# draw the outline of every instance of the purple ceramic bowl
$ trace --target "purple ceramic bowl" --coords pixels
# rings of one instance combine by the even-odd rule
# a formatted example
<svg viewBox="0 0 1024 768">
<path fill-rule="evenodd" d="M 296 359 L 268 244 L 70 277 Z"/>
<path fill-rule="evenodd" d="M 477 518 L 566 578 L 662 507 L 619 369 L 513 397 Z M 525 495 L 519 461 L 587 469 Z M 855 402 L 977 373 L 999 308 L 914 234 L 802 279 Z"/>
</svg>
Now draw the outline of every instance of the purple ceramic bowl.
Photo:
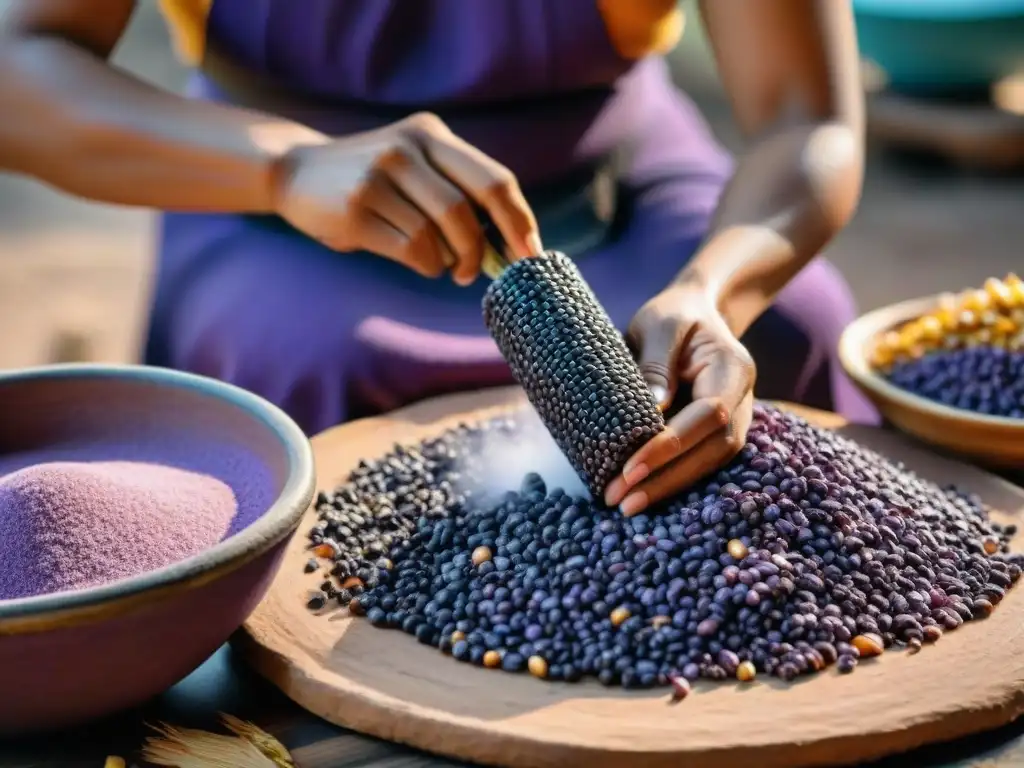
<svg viewBox="0 0 1024 768">
<path fill-rule="evenodd" d="M 162 569 L 96 587 L 0 602 L 0 733 L 8 735 L 74 725 L 139 704 L 170 687 L 200 665 L 242 624 L 263 596 L 277 570 L 286 543 L 313 498 L 315 480 L 312 453 L 305 435 L 286 415 L 263 399 L 232 386 L 189 374 L 142 366 L 68 365 L 0 373 L 0 458 L 37 449 L 78 459 L 84 450 L 97 459 L 152 461 L 214 475 L 233 488 L 240 507 L 227 537 L 213 548 Z"/>
</svg>

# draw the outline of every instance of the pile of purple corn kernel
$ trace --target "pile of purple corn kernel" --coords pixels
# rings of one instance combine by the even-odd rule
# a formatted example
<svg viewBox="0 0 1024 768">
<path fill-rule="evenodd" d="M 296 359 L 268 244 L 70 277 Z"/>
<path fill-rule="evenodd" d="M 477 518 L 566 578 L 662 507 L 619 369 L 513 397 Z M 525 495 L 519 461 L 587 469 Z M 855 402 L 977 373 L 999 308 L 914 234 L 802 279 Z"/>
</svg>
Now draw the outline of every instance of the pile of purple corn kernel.
<svg viewBox="0 0 1024 768">
<path fill-rule="evenodd" d="M 343 486 L 318 498 L 319 521 L 309 533 L 313 554 L 306 571 L 328 571 L 309 603 L 313 610 L 340 603 L 378 627 L 400 629 L 464 662 L 570 682 L 589 677 L 630 688 L 672 684 L 676 697 L 685 695 L 693 679 L 749 681 L 760 673 L 788 680 L 836 665 L 841 672 L 853 671 L 859 660 L 898 646 L 915 652 L 967 621 L 986 618 L 1020 576 L 1022 559 L 1007 549 L 1016 528 L 994 523 L 978 497 L 940 487 L 846 438 L 772 407 L 758 405 L 745 448 L 723 471 L 650 513 L 630 518 L 580 496 L 546 487 L 540 475 L 528 474 L 519 492 L 487 493 L 486 468 L 474 463 L 483 443 L 497 437 L 515 443 L 516 417 L 461 427 L 415 448 L 400 448 L 379 461 L 363 462 Z"/>
<path fill-rule="evenodd" d="M 904 390 L 945 405 L 981 414 L 1014 418 L 1024 418 L 1024 351 L 1012 351 L 992 346 L 978 346 L 946 351 L 937 351 L 913 360 L 902 361 L 895 364 L 887 375 L 889 381 Z"/>
</svg>

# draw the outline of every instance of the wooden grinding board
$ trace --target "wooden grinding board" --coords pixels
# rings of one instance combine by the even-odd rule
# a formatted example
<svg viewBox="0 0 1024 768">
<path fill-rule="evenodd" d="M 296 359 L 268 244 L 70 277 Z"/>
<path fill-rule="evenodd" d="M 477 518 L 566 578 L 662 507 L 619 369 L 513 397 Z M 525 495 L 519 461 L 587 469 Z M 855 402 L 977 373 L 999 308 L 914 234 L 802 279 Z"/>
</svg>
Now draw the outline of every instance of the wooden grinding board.
<svg viewBox="0 0 1024 768">
<path fill-rule="evenodd" d="M 593 683 L 552 683 L 459 663 L 397 631 L 382 631 L 341 611 L 318 616 L 305 609 L 306 595 L 320 580 L 302 572 L 308 555 L 305 534 L 317 517 L 311 508 L 290 545 L 278 578 L 239 636 L 239 647 L 255 668 L 301 706 L 333 723 L 433 752 L 485 764 L 543 768 L 588 764 L 602 768 L 640 766 L 684 768 L 766 768 L 848 764 L 999 726 L 1024 712 L 1024 598 L 1014 589 L 988 620 L 969 623 L 916 655 L 894 651 L 862 663 L 852 675 L 841 676 L 833 669 L 788 685 L 767 677 L 751 683 L 699 684 L 684 702 L 670 706 L 666 690 L 630 692 Z M 328 431 L 313 440 L 320 487 L 332 487 L 343 480 L 360 459 L 381 456 L 397 442 L 412 443 L 461 421 L 472 421 L 523 402 L 517 389 L 501 389 L 428 401 L 386 416 L 355 422 Z M 933 455 L 900 436 L 874 428 L 846 426 L 835 414 L 793 408 L 821 426 L 834 427 L 940 483 L 961 483 L 1013 518 L 1024 514 L 1024 491 L 980 470 Z"/>
</svg>

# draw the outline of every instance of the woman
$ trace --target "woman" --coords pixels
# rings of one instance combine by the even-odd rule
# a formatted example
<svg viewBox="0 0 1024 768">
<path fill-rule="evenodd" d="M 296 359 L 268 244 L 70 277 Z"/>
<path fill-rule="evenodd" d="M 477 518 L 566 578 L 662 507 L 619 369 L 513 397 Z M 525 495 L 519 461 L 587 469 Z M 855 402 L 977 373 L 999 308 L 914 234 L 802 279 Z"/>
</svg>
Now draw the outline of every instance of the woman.
<svg viewBox="0 0 1024 768">
<path fill-rule="evenodd" d="M 528 257 L 544 246 L 570 251 L 614 320 L 627 331 L 651 386 L 667 406 L 680 378 L 691 382 L 693 399 L 608 489 L 607 501 L 632 514 L 727 460 L 742 444 L 750 419 L 756 363 L 759 396 L 791 399 L 861 417 L 866 409 L 839 372 L 832 355 L 838 332 L 853 313 L 851 298 L 836 272 L 813 256 L 850 218 L 860 194 L 863 110 L 850 5 L 842 0 L 703 1 L 701 12 L 748 148 L 734 168 L 692 106 L 672 85 L 660 56 L 679 39 L 683 15 L 670 0 L 163 0 L 180 52 L 195 68 L 187 99 L 154 89 L 106 63 L 134 10 L 133 0 L 9 0 L 0 44 L 0 164 L 90 199 L 163 209 L 159 268 L 145 360 L 235 382 L 284 407 L 310 434 L 344 420 L 442 392 L 508 383 L 508 371 L 480 323 L 482 237 L 478 212 L 494 220 L 513 258 Z"/>
</svg>

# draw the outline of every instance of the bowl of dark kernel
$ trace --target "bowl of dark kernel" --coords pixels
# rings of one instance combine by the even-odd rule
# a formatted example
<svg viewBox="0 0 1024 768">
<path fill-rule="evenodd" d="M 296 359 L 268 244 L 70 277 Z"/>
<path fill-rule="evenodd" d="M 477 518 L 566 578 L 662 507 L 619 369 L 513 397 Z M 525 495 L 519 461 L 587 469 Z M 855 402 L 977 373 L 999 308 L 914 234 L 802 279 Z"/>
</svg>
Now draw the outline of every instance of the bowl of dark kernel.
<svg viewBox="0 0 1024 768">
<path fill-rule="evenodd" d="M 904 302 L 867 313 L 847 328 L 840 342 L 840 357 L 847 372 L 876 405 L 883 416 L 895 426 L 931 444 L 996 467 L 1018 468 L 1024 466 L 1024 281 L 1012 273 L 1003 279 L 989 278 L 981 288 Z"/>
</svg>

